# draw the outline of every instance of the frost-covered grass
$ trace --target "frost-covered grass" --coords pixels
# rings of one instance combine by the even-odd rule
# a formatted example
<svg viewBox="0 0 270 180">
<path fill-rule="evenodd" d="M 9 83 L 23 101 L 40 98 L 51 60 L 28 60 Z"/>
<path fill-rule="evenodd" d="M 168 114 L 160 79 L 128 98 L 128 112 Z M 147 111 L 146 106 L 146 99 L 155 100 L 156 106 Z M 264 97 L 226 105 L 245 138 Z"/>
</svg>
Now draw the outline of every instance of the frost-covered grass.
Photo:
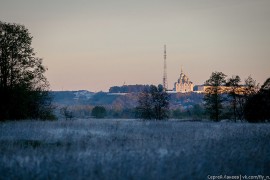
<svg viewBox="0 0 270 180">
<path fill-rule="evenodd" d="M 0 179 L 207 179 L 207 175 L 270 175 L 270 124 L 227 123 L 199 122 L 181 122 L 177 121 L 157 122 L 134 120 L 115 120 L 107 119 L 101 120 L 87 119 L 80 120 L 48 122 L 34 121 L 12 122 L 0 123 Z"/>
</svg>

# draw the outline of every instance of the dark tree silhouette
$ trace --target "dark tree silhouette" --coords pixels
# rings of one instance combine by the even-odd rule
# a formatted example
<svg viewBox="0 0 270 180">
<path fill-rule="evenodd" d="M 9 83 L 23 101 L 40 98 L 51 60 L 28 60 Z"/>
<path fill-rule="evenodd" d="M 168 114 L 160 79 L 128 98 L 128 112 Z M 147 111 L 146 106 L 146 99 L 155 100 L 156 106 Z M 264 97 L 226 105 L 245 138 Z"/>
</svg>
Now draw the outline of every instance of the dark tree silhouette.
<svg viewBox="0 0 270 180">
<path fill-rule="evenodd" d="M 42 64 L 42 59 L 36 57 L 33 49 L 31 46 L 32 38 L 28 30 L 23 25 L 4 23 L 0 21 L 0 100 L 0 120 L 11 119 L 39 118 L 44 119 L 53 117 L 52 112 L 51 100 L 48 94 L 49 84 L 43 73 L 47 70 Z"/>
<path fill-rule="evenodd" d="M 244 109 L 247 102 L 249 98 L 250 98 L 258 92 L 259 88 L 259 84 L 257 84 L 255 80 L 250 76 L 245 80 L 244 86 L 242 86 L 241 91 L 242 93 L 237 95 L 238 101 L 238 111 L 239 119 L 242 120 L 244 119 Z"/>
<path fill-rule="evenodd" d="M 262 86 L 258 93 L 250 97 L 247 101 L 246 106 L 245 104 L 244 115 L 245 119 L 249 122 L 263 122 L 267 120 L 270 120 L 270 79 L 269 77 Z"/>
<path fill-rule="evenodd" d="M 244 95 L 247 97 L 251 96 L 257 93 L 259 89 L 259 84 L 256 83 L 256 79 L 255 81 L 250 75 L 245 81 L 245 86 Z"/>
<path fill-rule="evenodd" d="M 138 117 L 144 119 L 154 119 L 158 120 L 167 119 L 169 116 L 169 96 L 167 92 L 163 90 L 162 84 L 157 87 L 151 84 L 150 88 L 145 90 L 140 94 L 138 102 L 139 105 L 137 107 Z"/>
<path fill-rule="evenodd" d="M 152 119 L 154 115 L 153 116 L 153 111 L 152 106 L 153 108 L 152 101 L 152 97 L 148 89 L 146 89 L 141 93 L 140 93 L 138 101 L 138 106 L 136 108 L 137 112 L 137 116 L 138 118 L 147 119 Z"/>
<path fill-rule="evenodd" d="M 236 122 L 236 120 L 241 118 L 240 116 L 239 103 L 238 103 L 241 99 L 242 96 L 240 91 L 240 87 L 241 87 L 239 83 L 242 81 L 238 75 L 237 76 L 233 76 L 230 78 L 228 80 L 226 84 L 228 87 L 229 85 L 229 90 L 228 94 L 231 107 L 231 108 L 233 112 L 234 121 Z"/>
<path fill-rule="evenodd" d="M 220 119 L 223 107 L 224 98 L 222 95 L 223 91 L 222 86 L 224 86 L 226 82 L 225 78 L 226 76 L 224 73 L 220 72 L 213 72 L 210 77 L 205 83 L 206 86 L 208 86 L 205 91 L 204 101 L 206 110 L 212 120 L 217 121 L 221 120 Z"/>
<path fill-rule="evenodd" d="M 107 113 L 106 109 L 102 106 L 95 106 L 92 110 L 91 115 L 96 118 L 104 118 L 107 114 Z"/>
<path fill-rule="evenodd" d="M 232 76 L 234 77 L 228 79 L 226 84 L 229 88 L 228 95 L 229 98 L 228 99 L 230 103 L 233 114 L 234 119 L 236 122 L 236 119 L 243 120 L 244 116 L 244 108 L 246 103 L 249 98 L 258 92 L 259 86 L 254 79 L 250 76 L 245 80 L 245 84 L 244 85 L 240 85 L 241 80 L 239 76 Z"/>
</svg>

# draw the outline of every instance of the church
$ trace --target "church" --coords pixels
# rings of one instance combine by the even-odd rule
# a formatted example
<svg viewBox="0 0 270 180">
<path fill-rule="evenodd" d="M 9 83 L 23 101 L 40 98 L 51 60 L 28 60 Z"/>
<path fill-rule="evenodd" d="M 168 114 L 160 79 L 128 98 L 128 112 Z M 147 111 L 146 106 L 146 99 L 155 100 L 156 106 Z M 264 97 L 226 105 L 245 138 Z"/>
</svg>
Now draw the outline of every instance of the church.
<svg viewBox="0 0 270 180">
<path fill-rule="evenodd" d="M 181 71 L 179 79 L 178 78 L 177 82 L 174 83 L 174 91 L 183 93 L 188 92 L 192 92 L 193 90 L 194 85 L 193 84 L 189 79 L 187 75 L 183 73 L 182 67 L 181 66 Z"/>
</svg>

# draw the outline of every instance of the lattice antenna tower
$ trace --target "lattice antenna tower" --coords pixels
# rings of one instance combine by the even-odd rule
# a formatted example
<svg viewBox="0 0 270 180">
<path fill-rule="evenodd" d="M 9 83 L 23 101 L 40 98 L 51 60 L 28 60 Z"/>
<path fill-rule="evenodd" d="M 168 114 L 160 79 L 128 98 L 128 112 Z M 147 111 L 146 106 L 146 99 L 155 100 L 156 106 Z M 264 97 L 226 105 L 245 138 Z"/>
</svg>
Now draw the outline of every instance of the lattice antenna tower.
<svg viewBox="0 0 270 180">
<path fill-rule="evenodd" d="M 164 63 L 163 78 L 163 85 L 164 91 L 168 90 L 167 73 L 167 67 L 166 60 L 167 56 L 166 51 L 166 45 L 164 45 Z"/>
</svg>

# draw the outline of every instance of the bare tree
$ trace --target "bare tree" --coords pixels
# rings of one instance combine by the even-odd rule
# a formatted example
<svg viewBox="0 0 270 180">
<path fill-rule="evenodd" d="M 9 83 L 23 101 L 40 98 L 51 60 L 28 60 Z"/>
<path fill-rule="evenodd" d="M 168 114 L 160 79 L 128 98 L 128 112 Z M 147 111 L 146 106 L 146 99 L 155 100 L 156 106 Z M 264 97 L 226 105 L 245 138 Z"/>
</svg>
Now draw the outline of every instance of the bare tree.
<svg viewBox="0 0 270 180">
<path fill-rule="evenodd" d="M 238 75 L 237 76 L 233 76 L 230 78 L 228 80 L 226 84 L 228 87 L 229 85 L 229 91 L 228 93 L 229 99 L 233 113 L 234 120 L 236 123 L 236 120 L 241 118 L 240 116 L 239 103 L 240 99 L 241 101 L 242 95 L 240 91 L 240 87 L 241 87 L 239 83 L 242 81 Z"/>
<path fill-rule="evenodd" d="M 137 111 L 139 115 L 138 116 L 143 119 L 153 119 L 160 120 L 169 118 L 169 96 L 167 92 L 163 90 L 162 84 L 157 87 L 153 85 L 151 85 L 149 89 L 147 89 L 143 92 L 140 94 L 138 102 Z"/>
<path fill-rule="evenodd" d="M 220 72 L 213 72 L 210 77 L 205 83 L 206 86 L 208 86 L 208 88 L 206 88 L 206 93 L 204 97 L 205 107 L 207 112 L 212 120 L 217 121 L 219 121 L 221 117 L 223 106 L 224 98 L 222 95 L 223 91 L 222 86 L 224 86 L 226 82 L 225 78 L 226 76 L 224 73 Z"/>
</svg>

